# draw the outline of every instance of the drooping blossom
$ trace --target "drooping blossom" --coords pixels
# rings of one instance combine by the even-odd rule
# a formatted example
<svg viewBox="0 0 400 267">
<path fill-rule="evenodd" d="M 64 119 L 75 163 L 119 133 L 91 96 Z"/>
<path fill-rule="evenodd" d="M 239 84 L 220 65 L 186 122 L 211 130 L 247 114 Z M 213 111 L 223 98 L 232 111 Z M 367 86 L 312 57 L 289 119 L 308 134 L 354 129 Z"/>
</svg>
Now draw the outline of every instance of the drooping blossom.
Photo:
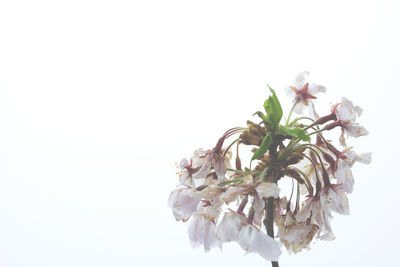
<svg viewBox="0 0 400 267">
<path fill-rule="evenodd" d="M 195 190 L 192 189 L 185 186 L 180 186 L 171 192 L 168 201 L 168 206 L 171 208 L 176 220 L 187 221 L 197 209 L 201 198 L 195 194 Z"/>
<path fill-rule="evenodd" d="M 304 202 L 304 206 L 300 209 L 296 216 L 296 221 L 301 222 L 308 222 L 317 225 L 319 228 L 318 237 L 322 239 L 333 239 L 334 237 L 331 227 L 330 222 L 332 218 L 332 215 L 329 209 L 322 205 L 319 197 L 310 197 Z"/>
<path fill-rule="evenodd" d="M 231 211 L 226 213 L 225 213 L 223 218 L 218 226 L 217 233 L 217 237 L 220 241 L 225 243 L 226 242 L 237 241 L 239 237 L 239 233 L 242 227 L 247 224 L 247 219 L 244 215 L 236 213 L 237 212 Z"/>
<path fill-rule="evenodd" d="M 371 153 L 366 153 L 358 154 L 352 150 L 348 150 L 350 151 L 345 152 L 341 158 L 338 158 L 338 164 L 336 175 L 337 183 L 342 184 L 343 190 L 347 193 L 352 193 L 354 186 L 354 179 L 351 168 L 355 162 L 359 162 L 363 164 L 369 164 L 371 161 Z"/>
<path fill-rule="evenodd" d="M 349 206 L 348 199 L 346 193 L 343 189 L 343 185 L 331 184 L 327 186 L 326 186 L 322 189 L 320 197 L 322 202 L 325 207 L 330 209 L 334 211 L 339 214 L 346 215 L 350 214 L 349 210 Z"/>
<path fill-rule="evenodd" d="M 294 109 L 295 113 L 301 114 L 305 107 L 311 107 L 312 103 L 311 99 L 312 100 L 318 97 L 314 96 L 321 92 L 326 92 L 326 88 L 324 86 L 313 83 L 311 85 L 308 80 L 309 75 L 309 71 L 303 71 L 296 76 L 294 84 L 286 88 L 286 94 L 289 96 L 294 98 L 293 102 L 297 103 Z"/>
<path fill-rule="evenodd" d="M 283 224 L 281 227 L 281 231 L 278 235 L 281 241 L 285 246 L 288 249 L 289 253 L 297 253 L 305 249 L 309 249 L 309 245 L 317 233 L 319 228 L 317 225 L 306 222 L 308 221 L 302 222 L 297 222 L 292 212 L 288 212 L 284 217 Z"/>
<path fill-rule="evenodd" d="M 263 232 L 253 225 L 247 224 L 240 229 L 238 240 L 238 244 L 248 253 L 257 253 L 265 259 L 271 261 L 277 261 L 281 253 L 280 246 L 278 242 Z"/>
<path fill-rule="evenodd" d="M 221 243 L 217 240 L 216 235 L 216 223 L 208 218 L 207 218 L 205 214 L 195 214 L 189 222 L 188 231 L 190 243 L 193 248 L 199 247 L 199 246 L 203 245 L 206 252 L 210 251 L 211 248 L 216 247 L 221 247 Z"/>
<path fill-rule="evenodd" d="M 344 97 L 343 97 L 341 103 L 334 106 L 331 115 L 336 115 L 336 121 L 329 124 L 324 127 L 325 130 L 329 130 L 334 128 L 340 126 L 342 130 L 342 133 L 339 139 L 341 145 L 346 146 L 344 134 L 346 133 L 348 136 L 355 137 L 365 136 L 370 133 L 362 126 L 357 123 L 356 120 L 362 113 L 363 110 L 358 106 L 353 105 L 351 101 Z M 330 115 L 326 117 L 331 117 Z"/>
</svg>

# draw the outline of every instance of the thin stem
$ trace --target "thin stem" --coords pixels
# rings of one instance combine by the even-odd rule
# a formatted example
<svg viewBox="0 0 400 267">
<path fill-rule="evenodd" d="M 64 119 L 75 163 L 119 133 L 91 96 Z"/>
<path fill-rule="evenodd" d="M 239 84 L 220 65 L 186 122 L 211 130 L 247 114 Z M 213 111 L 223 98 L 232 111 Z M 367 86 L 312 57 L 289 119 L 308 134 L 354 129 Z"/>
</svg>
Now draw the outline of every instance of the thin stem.
<svg viewBox="0 0 400 267">
<path fill-rule="evenodd" d="M 297 122 L 297 121 L 305 119 L 310 120 L 313 122 L 315 121 L 313 119 L 309 117 L 304 116 L 302 117 L 297 118 L 291 122 L 289 126 L 290 126 Z"/>
<path fill-rule="evenodd" d="M 247 175 L 250 174 L 244 171 L 233 169 L 231 168 L 227 168 L 228 171 L 230 171 L 244 175 Z"/>
<path fill-rule="evenodd" d="M 233 145 L 241 139 L 239 138 L 238 138 L 232 142 L 226 149 L 223 156 L 224 156 L 225 158 L 226 154 Z"/>
<path fill-rule="evenodd" d="M 299 100 L 296 100 L 296 101 L 293 105 L 289 113 L 288 117 L 286 121 L 286 126 L 287 126 L 290 120 L 290 118 L 294 109 L 299 102 Z"/>
<path fill-rule="evenodd" d="M 322 130 L 318 130 L 309 134 L 309 135 L 316 134 L 320 133 L 326 129 L 320 129 Z M 307 129 L 307 128 L 306 127 L 306 129 Z"/>
</svg>

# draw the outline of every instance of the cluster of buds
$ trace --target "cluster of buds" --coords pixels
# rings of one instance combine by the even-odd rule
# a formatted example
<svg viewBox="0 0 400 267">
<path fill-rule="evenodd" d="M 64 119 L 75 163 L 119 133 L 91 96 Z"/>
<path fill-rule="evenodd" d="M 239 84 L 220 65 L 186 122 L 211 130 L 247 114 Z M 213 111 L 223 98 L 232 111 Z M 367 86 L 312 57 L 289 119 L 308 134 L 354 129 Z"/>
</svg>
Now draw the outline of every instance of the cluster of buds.
<svg viewBox="0 0 400 267">
<path fill-rule="evenodd" d="M 324 86 L 308 83 L 308 72 L 302 72 L 296 77 L 294 85 L 287 88 L 287 93 L 293 97 L 293 106 L 284 122 L 282 108 L 274 90 L 270 88 L 271 94 L 264 104 L 265 113 L 260 111 L 255 112 L 260 122 L 247 121 L 247 127 L 233 128 L 225 132 L 217 142 L 215 147 L 209 150 L 197 149 L 191 158 L 182 160 L 179 165 L 179 186 L 169 194 L 168 204 L 177 220 L 185 222 L 189 220 L 188 230 L 190 242 L 193 247 L 203 246 L 206 252 L 215 247 L 221 248 L 224 242 L 236 242 L 248 253 L 257 253 L 277 267 L 282 245 L 290 252 L 296 253 L 307 248 L 314 239 L 333 240 L 334 236 L 331 226 L 331 220 L 334 213 L 349 215 L 349 207 L 347 195 L 353 191 L 354 181 L 351 168 L 355 162 L 367 164 L 371 161 L 371 153 L 357 154 L 351 147 L 347 147 L 345 134 L 352 137 L 366 136 L 369 132 L 355 121 L 363 110 L 345 98 L 331 108 L 331 113 L 324 116 L 318 116 L 313 103 L 318 93 L 327 91 Z M 341 133 L 339 141 L 343 147 L 339 148 L 324 137 L 324 133 L 340 127 Z M 243 147 L 249 147 L 253 153 L 248 167 L 243 166 L 238 149 Z M 303 116 L 291 119 L 293 111 L 300 115 L 307 106 L 311 110 L 312 117 Z M 291 182 L 291 192 L 285 195 L 279 186 L 286 180 Z M 227 147 L 223 147 L 228 138 L 238 135 Z M 233 154 L 235 158 L 233 166 L 231 164 Z"/>
</svg>

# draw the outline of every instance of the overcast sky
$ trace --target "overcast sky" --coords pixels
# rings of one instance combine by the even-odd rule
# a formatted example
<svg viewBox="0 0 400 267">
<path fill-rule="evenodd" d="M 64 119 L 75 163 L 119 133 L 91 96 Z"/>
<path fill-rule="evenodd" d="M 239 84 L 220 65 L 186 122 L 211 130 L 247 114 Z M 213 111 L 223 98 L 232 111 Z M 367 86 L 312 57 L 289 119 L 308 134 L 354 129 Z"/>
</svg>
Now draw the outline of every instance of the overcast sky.
<svg viewBox="0 0 400 267">
<path fill-rule="evenodd" d="M 398 261 L 399 219 L 399 134 L 400 6 L 398 1 L 246 1 L 192 0 L 94 1 L 12 1 L 0 2 L 0 267 L 129 266 L 270 266 L 259 255 L 246 255 L 237 244 L 227 244 L 222 253 L 216 249 L 207 254 L 201 249 L 192 249 L 189 244 L 186 223 L 176 222 L 165 202 L 177 183 L 175 164 L 199 147 L 210 148 L 226 129 L 243 125 L 262 105 L 268 94 L 266 83 L 275 89 L 287 115 L 291 100 L 285 96 L 284 89 L 300 71 L 310 70 L 312 81 L 325 85 L 328 93 L 320 100 L 335 104 L 344 95 L 365 110 L 359 122 L 370 131 L 370 135 L 349 142 L 357 152 L 372 152 L 372 165 L 355 165 L 353 172 L 356 180 L 354 193 L 350 197 L 350 216 L 335 216 L 332 225 L 337 239 L 332 242 L 317 241 L 309 251 L 293 255 L 283 254 L 280 259 L 281 266 L 396 266 Z M 330 105 L 321 105 L 321 113 L 328 112 Z"/>
</svg>

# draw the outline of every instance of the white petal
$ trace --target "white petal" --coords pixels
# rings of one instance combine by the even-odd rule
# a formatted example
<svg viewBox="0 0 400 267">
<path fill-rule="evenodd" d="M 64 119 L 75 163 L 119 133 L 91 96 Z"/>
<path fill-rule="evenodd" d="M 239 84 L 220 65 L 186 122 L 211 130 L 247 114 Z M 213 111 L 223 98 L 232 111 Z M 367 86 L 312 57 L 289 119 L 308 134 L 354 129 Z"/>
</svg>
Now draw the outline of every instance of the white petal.
<svg viewBox="0 0 400 267">
<path fill-rule="evenodd" d="M 345 125 L 344 128 L 347 134 L 353 137 L 357 137 L 364 136 L 368 135 L 369 133 L 364 127 L 359 125 L 356 123 L 349 123 Z"/>
<path fill-rule="evenodd" d="M 227 169 L 223 158 L 221 157 L 222 158 L 217 157 L 213 162 L 214 164 L 214 168 L 220 182 L 225 178 L 225 176 Z"/>
<path fill-rule="evenodd" d="M 217 238 L 222 242 L 238 241 L 239 233 L 241 229 L 245 224 L 246 226 L 246 217 L 235 212 L 229 212 L 224 214 L 224 216 L 222 220 L 219 224 L 217 228 Z"/>
<path fill-rule="evenodd" d="M 309 86 L 308 93 L 314 96 L 319 93 L 321 92 L 325 93 L 326 92 L 326 88 L 324 86 L 317 84 L 313 83 Z"/>
<path fill-rule="evenodd" d="M 356 158 L 356 161 L 364 164 L 370 164 L 372 160 L 372 156 L 371 158 L 372 153 L 370 152 L 366 153 L 358 154 Z"/>
<path fill-rule="evenodd" d="M 303 71 L 296 76 L 295 81 L 295 87 L 299 90 L 301 90 L 307 82 L 308 80 L 309 72 L 307 71 Z"/>
<path fill-rule="evenodd" d="M 349 162 L 349 163 L 350 168 L 355 162 L 359 162 L 363 164 L 370 164 L 372 159 L 371 156 L 371 152 L 358 154 L 352 150 L 347 151 L 345 154 L 348 160 L 346 161 Z"/>
<path fill-rule="evenodd" d="M 304 110 L 305 107 L 303 103 L 302 102 L 298 102 L 300 103 L 297 103 L 294 109 L 294 112 L 298 114 L 302 114 Z"/>
<path fill-rule="evenodd" d="M 176 219 L 177 220 L 187 221 L 190 217 L 197 209 L 200 199 L 196 194 L 194 194 L 193 190 L 186 187 L 180 187 L 171 192 L 168 201 L 168 206 L 171 208 Z"/>
<path fill-rule="evenodd" d="M 285 88 L 285 92 L 287 96 L 294 98 L 296 95 L 296 93 L 291 86 L 289 86 Z"/>
<path fill-rule="evenodd" d="M 259 230 L 254 226 L 250 225 L 247 225 L 242 227 L 239 234 L 239 238 L 238 242 L 241 247 L 248 253 L 257 253 L 265 259 L 269 261 L 277 261 L 281 253 L 280 246 L 278 242 L 272 238 L 268 236 L 263 232 Z"/>
<path fill-rule="evenodd" d="M 236 186 L 231 186 L 222 194 L 221 199 L 227 204 L 228 204 L 233 201 L 236 200 L 239 195 L 247 191 L 248 191 L 248 189 L 244 187 Z"/>
<path fill-rule="evenodd" d="M 214 222 L 208 219 L 202 214 L 195 214 L 189 223 L 188 231 L 191 247 L 197 247 L 203 245 L 206 252 L 207 252 L 213 247 L 220 246 L 220 242 L 217 241 L 216 236 L 216 226 Z"/>
<path fill-rule="evenodd" d="M 253 206 L 254 210 L 255 214 L 254 212 L 253 224 L 259 226 L 259 227 L 262 226 L 262 221 L 264 213 L 265 201 L 257 195 L 255 195 L 254 198 Z"/>
<path fill-rule="evenodd" d="M 321 194 L 321 200 L 323 204 L 324 205 L 330 208 L 334 211 L 340 214 L 344 215 L 348 215 L 349 213 L 349 206 L 348 199 L 346 193 L 342 190 L 341 185 L 334 185 L 329 187 L 324 189 L 324 190 Z"/>
<path fill-rule="evenodd" d="M 340 159 L 338 163 L 338 170 L 336 171 L 336 175 L 337 183 L 342 185 L 343 190 L 347 193 L 352 193 L 354 186 L 354 178 L 352 174 L 352 172 L 348 164 L 348 163 L 343 160 Z"/>
<path fill-rule="evenodd" d="M 278 184 L 267 182 L 262 182 L 256 187 L 256 191 L 261 198 L 267 198 L 272 197 L 277 198 L 279 195 L 280 188 L 276 185 Z"/>
<path fill-rule="evenodd" d="M 349 100 L 343 97 L 342 100 L 341 104 L 337 107 L 336 113 L 339 120 L 344 121 L 350 121 L 354 122 L 358 116 L 360 116 L 362 114 L 362 110 L 360 107 L 356 106 L 354 106 L 352 102 Z"/>
<path fill-rule="evenodd" d="M 199 179 L 206 178 L 206 176 L 210 173 L 211 169 L 211 164 L 210 160 L 206 160 L 200 169 L 200 170 L 193 174 L 193 178 Z"/>
</svg>

